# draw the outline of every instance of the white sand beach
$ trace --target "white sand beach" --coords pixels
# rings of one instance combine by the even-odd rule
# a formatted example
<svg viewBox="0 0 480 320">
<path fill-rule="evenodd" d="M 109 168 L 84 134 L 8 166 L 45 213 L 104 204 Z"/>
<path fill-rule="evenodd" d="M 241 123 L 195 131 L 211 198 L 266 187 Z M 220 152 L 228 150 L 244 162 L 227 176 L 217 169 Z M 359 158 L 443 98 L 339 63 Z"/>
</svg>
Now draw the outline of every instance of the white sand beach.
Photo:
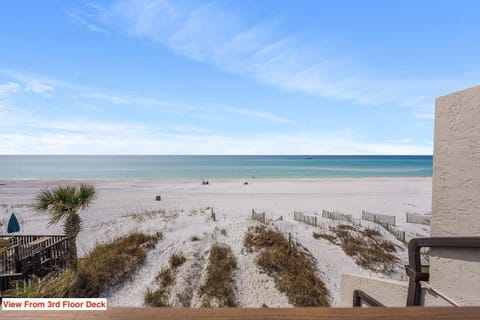
<svg viewBox="0 0 480 320">
<path fill-rule="evenodd" d="M 397 251 L 400 261 L 394 274 L 388 276 L 371 272 L 360 267 L 338 247 L 323 239 L 317 240 L 312 237 L 312 233 L 316 228 L 293 220 L 293 211 L 301 211 L 308 215 L 321 214 L 322 209 L 335 210 L 360 218 L 362 210 L 397 216 L 397 226 L 407 232 L 407 238 L 429 235 L 431 229 L 427 226 L 405 223 L 405 212 L 429 213 L 431 209 L 431 178 L 341 178 L 335 179 L 250 179 L 248 185 L 244 185 L 244 180 L 210 180 L 210 185 L 203 185 L 197 180 L 98 180 L 82 181 L 93 184 L 97 190 L 97 198 L 87 210 L 80 212 L 83 222 L 83 229 L 78 238 L 79 256 L 84 255 L 97 244 L 134 231 L 150 233 L 161 231 L 165 237 L 155 248 L 149 251 L 145 264 L 139 268 L 131 280 L 116 287 L 105 293 L 111 306 L 143 306 L 143 293 L 149 287 L 153 288 L 154 279 L 159 270 L 168 264 L 168 257 L 175 252 L 182 251 L 189 260 L 180 269 L 169 302 L 174 306 L 181 306 L 178 297 L 185 293 L 193 293 L 192 306 L 200 306 L 195 290 L 202 281 L 210 246 L 216 242 L 229 244 L 238 260 L 238 269 L 236 273 L 236 296 L 240 307 L 259 307 L 263 305 L 282 307 L 289 306 L 287 297 L 276 289 L 274 281 L 256 266 L 254 254 L 247 253 L 243 245 L 244 232 L 250 227 L 259 223 L 250 219 L 251 209 L 265 211 L 273 226 L 286 234 L 291 233 L 294 238 L 312 253 L 317 261 L 318 274 L 326 283 L 333 305 L 337 305 L 339 301 L 341 273 L 349 273 L 401 279 L 405 279 L 403 265 L 407 262 L 405 249 Z M 13 211 L 19 216 L 23 234 L 62 234 L 62 225 L 48 226 L 48 214 L 36 214 L 30 206 L 40 189 L 81 182 L 62 180 L 4 180 L 0 181 L 0 221 L 3 234 L 9 214 Z M 332 220 L 319 218 L 322 229 L 338 223 Z M 378 228 L 386 238 L 405 247 L 384 229 Z M 210 208 L 215 208 L 216 222 L 210 218 Z M 200 237 L 200 241 L 189 241 L 193 235 Z M 161 195 L 162 201 L 154 201 L 157 195 Z"/>
</svg>

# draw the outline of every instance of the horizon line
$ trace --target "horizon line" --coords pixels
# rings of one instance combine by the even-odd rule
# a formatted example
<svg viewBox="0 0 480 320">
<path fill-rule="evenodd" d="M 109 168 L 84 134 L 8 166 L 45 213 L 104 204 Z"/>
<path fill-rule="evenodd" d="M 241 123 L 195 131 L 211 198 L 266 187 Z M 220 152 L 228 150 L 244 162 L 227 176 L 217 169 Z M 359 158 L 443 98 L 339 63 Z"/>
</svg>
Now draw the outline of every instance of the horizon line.
<svg viewBox="0 0 480 320">
<path fill-rule="evenodd" d="M 5 156 L 302 156 L 315 157 L 330 156 L 328 157 L 337 156 L 353 157 L 356 156 L 390 156 L 395 157 L 408 156 L 412 157 L 413 156 L 433 157 L 433 154 L 0 154 L 0 157 Z"/>
</svg>

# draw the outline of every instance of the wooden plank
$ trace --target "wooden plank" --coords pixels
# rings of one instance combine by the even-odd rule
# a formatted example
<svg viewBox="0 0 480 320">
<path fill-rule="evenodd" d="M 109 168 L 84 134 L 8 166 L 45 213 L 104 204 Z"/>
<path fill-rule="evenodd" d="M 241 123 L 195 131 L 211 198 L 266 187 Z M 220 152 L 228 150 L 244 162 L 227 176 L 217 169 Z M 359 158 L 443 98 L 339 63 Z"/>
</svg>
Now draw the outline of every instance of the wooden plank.
<svg viewBox="0 0 480 320">
<path fill-rule="evenodd" d="M 40 238 L 34 241 L 27 244 L 25 245 L 28 247 L 38 245 L 43 243 L 50 239 L 50 237 L 44 237 Z"/>
<path fill-rule="evenodd" d="M 22 276 L 22 273 L 9 273 L 7 274 L 0 274 L 0 278 L 6 278 L 11 277 Z"/>
<path fill-rule="evenodd" d="M 413 223 L 426 225 L 430 225 L 431 223 L 431 216 L 428 216 L 416 213 L 410 212 L 406 212 L 406 222 L 409 223 Z"/>
<path fill-rule="evenodd" d="M 480 307 L 411 307 L 409 308 L 294 308 L 286 309 L 264 308 L 258 309 L 244 308 L 220 309 L 148 308 L 110 308 L 106 311 L 0 311 L 0 320 L 14 318 L 18 320 L 27 319 L 47 320 L 58 319 L 71 320 L 75 319 L 90 320 L 120 320 L 135 319 L 178 320 L 182 319 L 201 320 L 218 320 L 223 319 L 238 320 L 242 319 L 263 320 L 273 319 L 280 320 L 300 319 L 305 320 L 353 320 L 380 320 L 384 319 L 395 320 L 415 320 L 480 319 Z"/>
</svg>

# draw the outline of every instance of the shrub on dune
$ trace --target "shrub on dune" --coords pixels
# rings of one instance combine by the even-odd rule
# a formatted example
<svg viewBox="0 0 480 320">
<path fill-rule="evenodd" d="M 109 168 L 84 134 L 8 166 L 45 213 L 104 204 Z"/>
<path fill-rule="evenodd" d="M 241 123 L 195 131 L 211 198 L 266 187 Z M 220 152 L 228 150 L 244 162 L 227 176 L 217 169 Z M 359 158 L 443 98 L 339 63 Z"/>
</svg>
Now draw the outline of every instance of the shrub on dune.
<svg viewBox="0 0 480 320">
<path fill-rule="evenodd" d="M 203 297 L 203 306 L 208 307 L 236 307 L 235 295 L 233 287 L 234 281 L 234 272 L 237 268 L 237 262 L 230 247 L 225 245 L 215 244 L 211 247 L 207 269 L 207 276 L 204 284 L 199 289 L 199 291 Z"/>
<path fill-rule="evenodd" d="M 293 242 L 286 239 L 281 232 L 261 226 L 257 226 L 249 229 L 244 240 L 244 244 L 248 251 L 260 251 L 256 262 L 263 270 L 273 278 L 278 289 L 286 294 L 290 302 L 295 306 L 329 306 L 329 300 L 326 288 L 323 282 L 316 274 L 315 262 L 312 256 L 302 248 Z"/>
</svg>

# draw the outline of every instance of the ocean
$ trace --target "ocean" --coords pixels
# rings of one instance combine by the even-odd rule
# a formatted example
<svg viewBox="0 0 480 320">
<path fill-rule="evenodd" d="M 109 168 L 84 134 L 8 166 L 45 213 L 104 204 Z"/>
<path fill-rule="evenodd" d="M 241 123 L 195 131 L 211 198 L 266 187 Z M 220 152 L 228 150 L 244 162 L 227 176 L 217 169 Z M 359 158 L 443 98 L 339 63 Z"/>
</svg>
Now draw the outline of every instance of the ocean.
<svg viewBox="0 0 480 320">
<path fill-rule="evenodd" d="M 158 155 L 120 156 L 87 155 L 83 156 L 13 156 L 1 155 L 0 160 L 0 178 L 7 179 L 24 179 L 28 178 L 41 179 L 150 179 L 173 178 L 185 179 L 242 178 L 330 178 L 353 177 L 432 177 L 432 156 L 271 156 L 163 156 Z"/>
</svg>

